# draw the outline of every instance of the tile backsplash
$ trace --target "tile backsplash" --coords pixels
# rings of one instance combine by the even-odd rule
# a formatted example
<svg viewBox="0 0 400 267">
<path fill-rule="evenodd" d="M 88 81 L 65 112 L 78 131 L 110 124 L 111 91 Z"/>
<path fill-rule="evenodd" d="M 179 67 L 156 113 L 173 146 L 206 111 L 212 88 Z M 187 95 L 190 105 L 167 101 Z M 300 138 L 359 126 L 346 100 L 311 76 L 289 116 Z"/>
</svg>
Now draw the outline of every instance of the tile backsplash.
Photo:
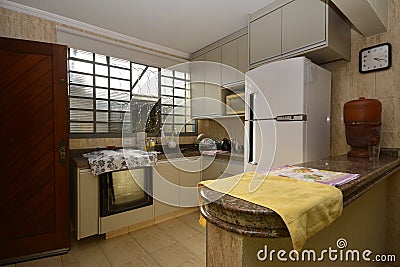
<svg viewBox="0 0 400 267">
<path fill-rule="evenodd" d="M 380 99 L 383 107 L 382 116 L 381 141 L 381 147 L 400 147 L 400 49 L 400 1 L 396 0 L 389 0 L 389 30 L 385 33 L 365 38 L 356 31 L 352 30 L 351 58 L 351 62 L 339 61 L 322 65 L 332 72 L 332 84 L 331 137 L 331 155 L 338 155 L 347 153 L 349 147 L 346 142 L 343 118 L 343 106 L 348 101 L 357 99 L 361 97 Z M 362 74 L 358 70 L 358 57 L 359 51 L 363 48 L 386 42 L 392 43 L 392 67 L 388 70 Z"/>
</svg>

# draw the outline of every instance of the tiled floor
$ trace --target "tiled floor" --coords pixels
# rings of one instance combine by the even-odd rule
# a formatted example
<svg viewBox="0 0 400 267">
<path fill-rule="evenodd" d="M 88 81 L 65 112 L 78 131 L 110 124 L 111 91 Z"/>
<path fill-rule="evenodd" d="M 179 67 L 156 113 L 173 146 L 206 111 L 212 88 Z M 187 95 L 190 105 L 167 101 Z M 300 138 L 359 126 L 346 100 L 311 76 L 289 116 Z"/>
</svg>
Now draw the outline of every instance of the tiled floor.
<svg viewBox="0 0 400 267">
<path fill-rule="evenodd" d="M 15 264 L 10 266 L 16 267 L 23 266 L 58 267 L 65 266 L 100 267 L 105 266 L 109 267 L 128 266 L 205 266 L 205 229 L 198 224 L 199 215 L 198 211 L 179 217 L 117 237 L 106 240 L 100 236 L 96 236 L 83 239 L 79 241 L 72 239 L 72 243 L 71 250 L 68 254 Z"/>
</svg>

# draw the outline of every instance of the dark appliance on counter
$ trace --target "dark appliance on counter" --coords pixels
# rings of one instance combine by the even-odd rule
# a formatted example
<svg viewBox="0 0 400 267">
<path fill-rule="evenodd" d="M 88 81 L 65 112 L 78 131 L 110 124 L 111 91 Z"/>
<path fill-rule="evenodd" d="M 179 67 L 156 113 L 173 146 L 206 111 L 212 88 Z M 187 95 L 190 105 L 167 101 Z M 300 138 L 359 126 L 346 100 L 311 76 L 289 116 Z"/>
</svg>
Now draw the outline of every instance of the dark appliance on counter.
<svg viewBox="0 0 400 267">
<path fill-rule="evenodd" d="M 223 140 L 221 142 L 221 150 L 226 151 L 230 151 L 231 149 L 231 141 L 229 139 L 225 138 L 223 138 Z"/>
<path fill-rule="evenodd" d="M 139 169 L 117 171 L 105 173 L 100 175 L 100 217 L 104 217 L 115 214 L 143 207 L 148 206 L 153 204 L 152 189 L 152 171 L 151 167 L 137 168 Z"/>
<path fill-rule="evenodd" d="M 369 158 L 368 146 L 378 145 L 380 140 L 382 104 L 378 99 L 366 99 L 363 97 L 358 98 L 360 99 L 347 102 L 344 106 L 344 118 L 346 139 L 347 143 L 351 146 L 351 150 L 348 152 L 348 156 L 354 157 Z"/>
</svg>

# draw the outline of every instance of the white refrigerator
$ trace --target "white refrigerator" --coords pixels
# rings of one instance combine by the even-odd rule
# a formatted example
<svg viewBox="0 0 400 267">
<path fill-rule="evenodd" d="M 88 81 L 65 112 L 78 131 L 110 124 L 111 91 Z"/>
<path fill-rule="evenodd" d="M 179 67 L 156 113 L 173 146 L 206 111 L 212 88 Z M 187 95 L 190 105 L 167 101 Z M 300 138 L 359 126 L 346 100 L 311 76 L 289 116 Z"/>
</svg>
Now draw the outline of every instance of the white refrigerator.
<svg viewBox="0 0 400 267">
<path fill-rule="evenodd" d="M 331 76 L 330 72 L 315 64 L 305 57 L 298 57 L 274 62 L 261 66 L 246 73 L 245 92 L 246 109 L 245 114 L 245 143 L 244 166 L 245 171 L 267 171 L 271 168 L 282 166 L 286 164 L 294 164 L 329 157 L 330 153 L 330 114 L 331 92 Z"/>
</svg>

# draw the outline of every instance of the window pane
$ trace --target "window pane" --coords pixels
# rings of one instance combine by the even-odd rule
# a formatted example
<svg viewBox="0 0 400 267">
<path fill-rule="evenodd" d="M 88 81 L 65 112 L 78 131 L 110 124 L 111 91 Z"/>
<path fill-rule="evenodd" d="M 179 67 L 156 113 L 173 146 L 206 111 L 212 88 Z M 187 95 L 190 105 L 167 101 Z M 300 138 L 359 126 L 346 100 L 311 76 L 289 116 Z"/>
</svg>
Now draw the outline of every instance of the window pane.
<svg viewBox="0 0 400 267">
<path fill-rule="evenodd" d="M 183 115 L 185 115 L 185 108 L 183 107 L 175 107 L 174 110 L 174 114 Z"/>
<path fill-rule="evenodd" d="M 114 90 L 110 90 L 110 98 L 116 100 L 121 100 L 130 101 L 130 93 L 128 92 Z"/>
<path fill-rule="evenodd" d="M 75 121 L 84 121 L 89 122 L 93 121 L 93 113 L 92 111 L 74 110 L 70 110 L 70 120 Z"/>
<path fill-rule="evenodd" d="M 70 50 L 70 57 L 73 57 L 86 60 L 92 61 L 93 59 L 93 53 L 85 51 L 72 48 Z"/>
<path fill-rule="evenodd" d="M 186 99 L 181 99 L 175 98 L 174 101 L 174 105 L 179 106 L 184 106 L 188 103 L 190 102 L 188 100 L 186 104 Z"/>
<path fill-rule="evenodd" d="M 101 98 L 108 99 L 108 94 L 109 90 L 107 89 L 101 89 L 97 88 L 96 91 L 96 98 Z"/>
<path fill-rule="evenodd" d="M 173 96 L 173 91 L 175 90 L 171 87 L 167 87 L 163 86 L 162 88 L 161 86 L 161 93 L 162 95 L 166 95 Z"/>
<path fill-rule="evenodd" d="M 108 122 L 108 112 L 96 112 L 96 120 L 102 122 Z"/>
<path fill-rule="evenodd" d="M 173 113 L 173 107 L 171 106 L 162 106 L 161 109 L 162 114 L 166 114 L 167 115 L 171 113 L 172 111 Z"/>
<path fill-rule="evenodd" d="M 161 97 L 161 103 L 163 104 L 172 105 L 173 103 L 173 98 L 171 97 L 170 97 L 165 96 Z"/>
<path fill-rule="evenodd" d="M 184 88 L 185 88 L 185 84 L 186 84 L 184 80 L 175 80 L 175 87 Z"/>
<path fill-rule="evenodd" d="M 114 79 L 110 79 L 110 88 L 120 89 L 127 90 L 127 91 L 130 90 L 130 81 L 120 80 Z"/>
<path fill-rule="evenodd" d="M 86 99 L 74 98 L 70 97 L 70 108 L 81 109 L 93 109 L 93 100 L 91 99 Z"/>
<path fill-rule="evenodd" d="M 162 128 L 162 130 L 166 133 L 172 133 L 173 127 L 173 126 L 168 124 L 164 124 Z"/>
<path fill-rule="evenodd" d="M 95 73 L 99 75 L 102 75 L 107 76 L 108 74 L 108 67 L 103 65 L 100 65 L 96 64 L 95 67 Z"/>
<path fill-rule="evenodd" d="M 128 60 L 115 58 L 111 57 L 110 58 L 110 65 L 115 66 L 126 68 L 130 69 L 130 62 Z"/>
<path fill-rule="evenodd" d="M 70 129 L 71 133 L 93 133 L 93 123 L 82 123 L 70 122 Z"/>
<path fill-rule="evenodd" d="M 71 85 L 69 89 L 69 95 L 72 96 L 88 97 L 92 98 L 93 96 L 93 88 L 91 87 L 79 86 L 75 85 Z"/>
<path fill-rule="evenodd" d="M 167 76 L 172 77 L 173 75 L 173 71 L 171 70 L 166 69 L 162 69 L 161 71 L 161 75 L 163 76 Z"/>
<path fill-rule="evenodd" d="M 95 54 L 95 61 L 99 63 L 107 64 L 107 57 L 105 55 Z"/>
<path fill-rule="evenodd" d="M 113 77 L 127 79 L 129 80 L 130 78 L 130 70 L 123 69 L 117 68 L 110 68 L 110 76 Z"/>
<path fill-rule="evenodd" d="M 93 76 L 89 75 L 79 74 L 70 72 L 69 80 L 71 84 L 72 83 L 83 85 L 87 85 L 92 86 L 93 84 Z"/>
<path fill-rule="evenodd" d="M 96 86 L 104 87 L 108 87 L 108 78 L 100 77 L 96 76 L 95 78 L 95 82 Z"/>
<path fill-rule="evenodd" d="M 108 124 L 109 123 L 97 123 L 96 126 L 96 132 L 101 133 L 107 133 L 109 131 Z"/>
<path fill-rule="evenodd" d="M 93 64 L 91 63 L 84 62 L 72 60 L 70 60 L 69 68 L 71 71 L 75 71 L 87 73 L 92 74 L 93 72 Z"/>
<path fill-rule="evenodd" d="M 175 76 L 176 78 L 185 79 L 185 73 L 181 72 L 175 71 Z"/>
<path fill-rule="evenodd" d="M 186 122 L 186 118 L 183 116 L 175 116 L 174 118 L 174 122 L 180 124 L 185 124 Z"/>
<path fill-rule="evenodd" d="M 185 97 L 185 91 L 187 90 L 175 89 L 175 96 L 181 97 Z"/>
<path fill-rule="evenodd" d="M 125 102 L 121 102 L 113 101 L 111 103 L 111 108 L 110 108 L 111 110 L 120 111 L 128 111 L 129 109 L 129 103 Z"/>
<path fill-rule="evenodd" d="M 161 84 L 164 85 L 173 86 L 173 79 L 171 78 L 165 77 L 161 77 Z"/>
<path fill-rule="evenodd" d="M 108 101 L 98 100 L 96 100 L 96 110 L 108 110 Z"/>
</svg>

